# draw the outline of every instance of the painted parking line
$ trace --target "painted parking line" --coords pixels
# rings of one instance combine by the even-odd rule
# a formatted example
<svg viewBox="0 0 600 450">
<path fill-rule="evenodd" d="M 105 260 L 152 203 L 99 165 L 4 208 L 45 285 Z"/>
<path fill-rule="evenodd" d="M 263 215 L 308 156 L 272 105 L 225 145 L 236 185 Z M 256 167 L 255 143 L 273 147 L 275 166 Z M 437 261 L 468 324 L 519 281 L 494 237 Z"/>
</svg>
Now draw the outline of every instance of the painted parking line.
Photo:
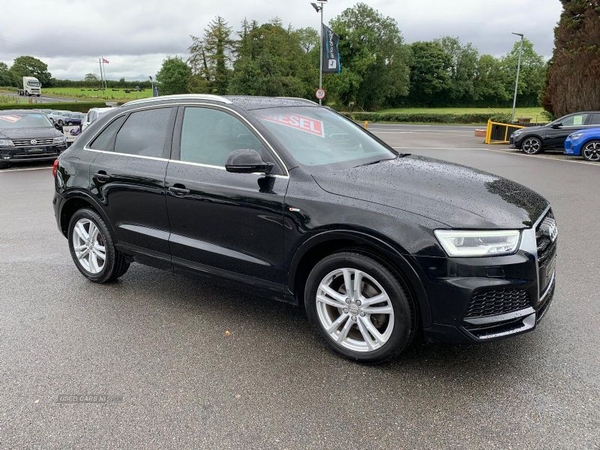
<svg viewBox="0 0 600 450">
<path fill-rule="evenodd" d="M 44 167 L 24 168 L 20 168 L 8 169 L 0 170 L 0 174 L 3 173 L 21 172 L 30 171 L 47 170 L 51 170 L 53 166 L 46 166 L 48 167 Z"/>
</svg>

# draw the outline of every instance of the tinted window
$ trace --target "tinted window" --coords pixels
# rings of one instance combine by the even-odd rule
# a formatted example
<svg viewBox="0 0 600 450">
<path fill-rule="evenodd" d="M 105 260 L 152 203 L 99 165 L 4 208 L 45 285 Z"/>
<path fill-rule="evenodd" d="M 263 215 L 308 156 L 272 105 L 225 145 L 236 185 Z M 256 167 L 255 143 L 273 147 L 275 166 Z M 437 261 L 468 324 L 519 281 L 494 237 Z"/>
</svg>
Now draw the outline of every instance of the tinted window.
<svg viewBox="0 0 600 450">
<path fill-rule="evenodd" d="M 122 116 L 117 119 L 109 124 L 88 147 L 99 150 L 112 151 L 112 145 L 113 139 L 125 120 L 126 116 Z"/>
<path fill-rule="evenodd" d="M 264 149 L 256 136 L 237 118 L 225 112 L 207 108 L 190 107 L 185 110 L 182 129 L 180 159 L 184 161 L 224 167 L 229 154 L 233 151 L 239 149 L 253 149 L 259 152 L 265 161 L 272 162 L 272 159 Z"/>
<path fill-rule="evenodd" d="M 343 163 L 343 165 L 353 166 L 385 159 L 394 159 L 397 155 L 391 151 L 347 119 L 324 108 L 313 107 L 291 108 L 270 108 L 252 111 L 269 131 L 277 138 L 294 158 L 302 164 L 310 166 L 322 166 Z"/>
<path fill-rule="evenodd" d="M 600 123 L 600 113 L 596 113 L 592 115 L 591 124 L 595 125 L 599 125 Z"/>
<path fill-rule="evenodd" d="M 132 113 L 127 119 L 124 125 L 118 132 L 115 143 L 115 152 L 136 155 L 152 157 L 164 157 L 164 150 L 168 132 L 169 124 L 172 112 L 172 108 L 160 108 Z"/>
<path fill-rule="evenodd" d="M 565 126 L 581 126 L 585 125 L 587 118 L 588 114 L 573 114 L 575 115 L 568 116 L 562 119 L 561 120 L 562 125 Z"/>
</svg>

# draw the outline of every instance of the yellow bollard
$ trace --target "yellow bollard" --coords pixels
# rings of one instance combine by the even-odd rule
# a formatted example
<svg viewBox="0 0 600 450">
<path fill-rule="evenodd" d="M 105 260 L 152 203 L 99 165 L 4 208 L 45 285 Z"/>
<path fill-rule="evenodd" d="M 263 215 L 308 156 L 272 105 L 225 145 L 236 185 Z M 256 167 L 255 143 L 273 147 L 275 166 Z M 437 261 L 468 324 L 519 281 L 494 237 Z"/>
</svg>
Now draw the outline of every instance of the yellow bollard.
<svg viewBox="0 0 600 450">
<path fill-rule="evenodd" d="M 367 129 L 368 131 L 368 121 L 365 121 L 364 124 L 364 129 Z"/>
</svg>

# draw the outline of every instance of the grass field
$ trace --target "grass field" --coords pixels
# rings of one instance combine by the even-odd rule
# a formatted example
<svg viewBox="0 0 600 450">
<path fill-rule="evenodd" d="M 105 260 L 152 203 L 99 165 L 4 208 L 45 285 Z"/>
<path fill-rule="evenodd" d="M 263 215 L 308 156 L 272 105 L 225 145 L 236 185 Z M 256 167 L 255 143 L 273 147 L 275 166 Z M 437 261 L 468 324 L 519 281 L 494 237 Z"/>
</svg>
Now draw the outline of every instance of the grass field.
<svg viewBox="0 0 600 450">
<path fill-rule="evenodd" d="M 150 89 L 139 91 L 130 90 L 130 92 L 125 92 L 125 89 L 117 89 L 97 90 L 90 88 L 43 88 L 42 91 L 43 95 L 57 96 L 77 99 L 81 99 L 119 101 L 126 101 L 150 97 L 152 96 L 152 90 Z"/>
<path fill-rule="evenodd" d="M 388 113 L 427 114 L 488 114 L 492 115 L 505 114 L 512 115 L 512 108 L 396 108 L 377 111 L 379 113 Z M 547 122 L 548 120 L 542 113 L 544 108 L 538 107 L 527 107 L 525 108 L 516 108 L 516 118 L 531 118 L 531 121 L 536 123 Z"/>
</svg>

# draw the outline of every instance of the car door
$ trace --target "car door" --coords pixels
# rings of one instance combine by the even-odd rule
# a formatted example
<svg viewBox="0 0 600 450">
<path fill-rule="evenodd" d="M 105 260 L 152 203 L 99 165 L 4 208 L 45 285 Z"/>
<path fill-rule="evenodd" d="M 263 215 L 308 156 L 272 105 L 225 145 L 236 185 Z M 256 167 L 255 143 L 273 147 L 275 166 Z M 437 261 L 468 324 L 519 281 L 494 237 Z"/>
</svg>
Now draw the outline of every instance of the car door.
<svg viewBox="0 0 600 450">
<path fill-rule="evenodd" d="M 160 267 L 170 267 L 169 237 L 169 223 L 166 209 L 164 180 L 170 152 L 172 133 L 176 112 L 175 107 L 152 107 L 121 115 L 112 121 L 89 145 L 89 150 L 99 154 L 90 167 L 92 191 L 102 205 L 114 230 L 118 246 L 136 254 L 140 261 Z"/>
<path fill-rule="evenodd" d="M 173 159 L 169 165 L 165 182 L 167 205 L 171 228 L 170 241 L 174 267 L 197 272 L 206 272 L 254 284 L 258 287 L 280 290 L 283 283 L 283 214 L 284 198 L 289 180 L 286 170 L 266 143 L 246 121 L 234 111 L 206 105 L 181 107 L 177 123 Z M 225 162 L 229 154 L 235 149 L 253 149 L 259 152 L 264 160 L 274 164 L 272 175 L 231 173 L 225 170 Z"/>
<path fill-rule="evenodd" d="M 589 114 L 587 113 L 576 113 L 563 117 L 557 127 L 549 127 L 544 145 L 547 148 L 551 147 L 554 148 L 564 148 L 564 143 L 569 134 L 579 130 L 585 128 Z"/>
</svg>

